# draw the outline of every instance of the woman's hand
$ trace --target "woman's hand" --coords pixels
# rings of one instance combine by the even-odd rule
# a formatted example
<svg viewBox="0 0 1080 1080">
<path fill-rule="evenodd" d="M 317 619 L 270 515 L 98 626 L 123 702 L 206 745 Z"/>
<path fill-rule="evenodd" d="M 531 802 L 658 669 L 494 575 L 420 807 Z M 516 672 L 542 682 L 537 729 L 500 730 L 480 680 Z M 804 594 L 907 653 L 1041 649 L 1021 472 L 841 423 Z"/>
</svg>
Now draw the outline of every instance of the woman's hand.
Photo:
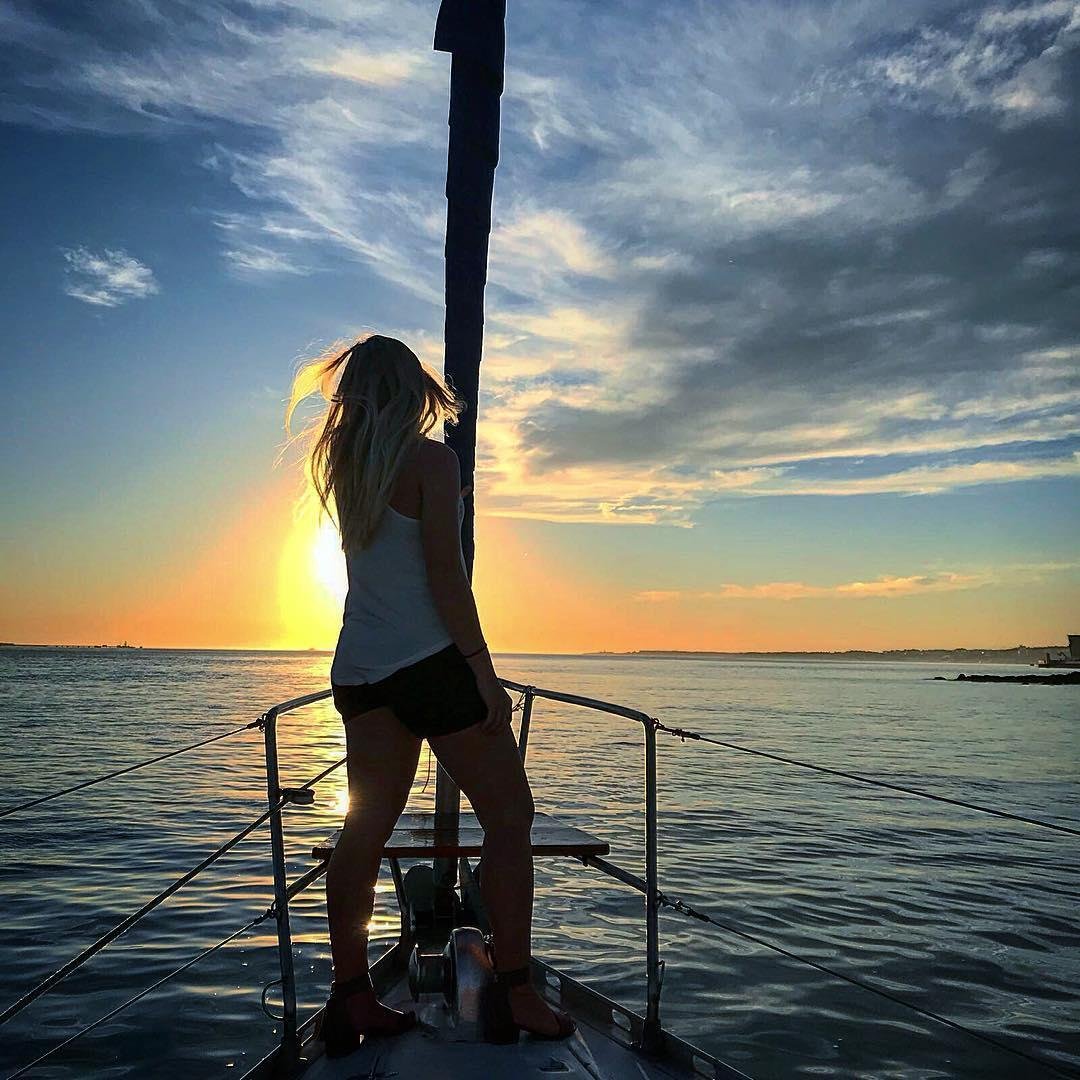
<svg viewBox="0 0 1080 1080">
<path fill-rule="evenodd" d="M 511 699 L 492 669 L 490 674 L 478 678 L 477 683 L 480 694 L 488 710 L 487 717 L 480 724 L 480 730 L 485 734 L 494 735 L 510 725 L 513 708 Z"/>
</svg>

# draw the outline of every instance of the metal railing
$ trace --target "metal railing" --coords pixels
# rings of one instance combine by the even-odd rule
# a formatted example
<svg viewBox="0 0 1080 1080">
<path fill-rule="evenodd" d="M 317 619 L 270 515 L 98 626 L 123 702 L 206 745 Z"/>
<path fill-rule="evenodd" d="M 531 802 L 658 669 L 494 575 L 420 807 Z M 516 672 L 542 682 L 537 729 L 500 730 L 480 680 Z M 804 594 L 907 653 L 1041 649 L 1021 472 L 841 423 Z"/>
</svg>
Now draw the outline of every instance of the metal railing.
<svg viewBox="0 0 1080 1080">
<path fill-rule="evenodd" d="M 299 787 L 281 787 L 277 734 L 279 718 L 331 697 L 331 690 L 322 690 L 274 705 L 250 724 L 10 809 L 10 814 L 134 770 L 257 726 L 263 733 L 268 810 L 135 912 L 0 1014 L 0 1023 L 16 1015 L 209 866 L 265 822 L 270 831 L 274 899 L 270 909 L 201 956 L 220 948 L 244 931 L 271 917 L 275 918 L 283 1013 L 275 1018 L 283 1025 L 279 1052 L 281 1064 L 291 1068 L 298 1061 L 300 1052 L 295 970 L 288 902 L 326 872 L 328 860 L 299 876 L 292 884 L 288 882 L 282 813 L 288 804 L 310 805 L 316 784 L 347 761 L 343 756 Z M 646 1013 L 641 1026 L 640 1048 L 647 1051 L 659 1050 L 663 1039 L 660 1021 L 662 966 L 659 956 L 658 915 L 664 899 L 657 882 L 657 815 L 656 734 L 661 722 L 643 712 L 603 700 L 558 692 L 502 679 L 503 686 L 521 693 L 518 749 L 523 761 L 526 757 L 535 698 L 541 698 L 629 719 L 642 725 L 645 743 L 645 879 L 596 856 L 580 857 L 582 862 L 643 893 L 646 900 Z M 110 1017 L 110 1013 L 24 1068 L 20 1074 Z M 131 998 L 122 1008 L 144 996 L 152 987 Z M 400 882 L 396 880 L 399 903 L 402 896 Z"/>
<path fill-rule="evenodd" d="M 646 1010 L 641 1049 L 650 1052 L 658 1048 L 662 1040 L 660 1016 L 660 998 L 662 986 L 662 965 L 659 955 L 659 923 L 660 896 L 658 877 L 656 746 L 656 733 L 659 722 L 644 712 L 601 700 L 539 688 L 501 678 L 502 686 L 524 693 L 524 699 L 519 732 L 519 752 L 525 760 L 531 723 L 533 699 L 541 698 L 625 718 L 641 724 L 644 732 L 645 799 L 645 879 L 641 878 L 598 856 L 583 856 L 581 861 L 644 893 L 646 902 Z"/>
<path fill-rule="evenodd" d="M 266 822 L 271 822 L 272 846 L 283 854 L 283 840 L 280 820 L 283 809 L 291 803 L 303 804 L 312 802 L 314 785 L 347 761 L 344 757 L 298 787 L 281 788 L 277 770 L 276 738 L 272 733 L 266 740 L 268 770 L 268 810 L 213 850 L 196 865 L 160 891 L 91 944 L 0 1012 L 0 1026 L 12 1019 L 107 947 L 111 943 L 215 863 Z M 275 886 L 284 885 L 280 890 L 276 888 L 275 902 L 262 913 L 218 943 L 209 947 L 116 1007 L 15 1071 L 10 1078 L 23 1075 L 165 983 L 269 918 L 277 916 L 279 935 L 283 924 L 288 939 L 288 923 L 280 918 L 279 909 L 326 871 L 323 865 L 300 876 L 291 886 L 278 878 L 275 860 Z M 254 728 L 266 731 L 267 723 L 273 729 L 278 713 L 328 697 L 331 691 L 323 691 L 279 706 L 250 723 L 19 804 L 3 808 L 0 817 L 20 813 L 52 800 L 119 777 Z M 291 940 L 290 961 L 285 967 L 291 973 Z"/>
<path fill-rule="evenodd" d="M 642 892 L 646 899 L 646 1008 L 640 1048 L 650 1053 L 661 1045 L 660 1000 L 663 968 L 659 955 L 659 910 L 661 904 L 657 866 L 656 730 L 659 722 L 644 712 L 604 701 L 500 679 L 503 686 L 523 694 L 518 740 L 519 754 L 525 760 L 535 698 L 564 703 L 629 719 L 643 725 L 645 740 L 645 879 L 598 857 L 588 856 L 581 861 Z M 283 830 L 280 813 L 270 819 L 275 904 L 283 1006 L 281 1051 L 287 1064 L 299 1059 L 295 977 L 288 906 L 290 888 L 287 882 Z M 295 802 L 294 789 L 280 788 L 277 740 L 277 718 L 330 697 L 328 690 L 299 697 L 271 707 L 261 718 L 265 745 L 267 796 L 271 808 L 282 800 Z"/>
<path fill-rule="evenodd" d="M 297 1031 L 296 991 L 289 912 L 289 888 L 286 870 L 282 814 L 274 814 L 270 820 L 270 829 L 274 890 L 274 900 L 282 994 L 282 1035 L 281 1051 L 290 1066 L 299 1058 L 299 1046 Z M 261 717 L 264 739 L 267 797 L 269 806 L 273 808 L 283 801 L 309 802 L 305 797 L 295 797 L 295 792 L 302 789 L 281 789 L 280 782 L 277 736 L 277 721 L 279 717 L 306 706 L 329 698 L 333 691 L 326 690 L 295 698 L 272 707 Z M 329 771 L 341 765 L 339 760 Z"/>
</svg>

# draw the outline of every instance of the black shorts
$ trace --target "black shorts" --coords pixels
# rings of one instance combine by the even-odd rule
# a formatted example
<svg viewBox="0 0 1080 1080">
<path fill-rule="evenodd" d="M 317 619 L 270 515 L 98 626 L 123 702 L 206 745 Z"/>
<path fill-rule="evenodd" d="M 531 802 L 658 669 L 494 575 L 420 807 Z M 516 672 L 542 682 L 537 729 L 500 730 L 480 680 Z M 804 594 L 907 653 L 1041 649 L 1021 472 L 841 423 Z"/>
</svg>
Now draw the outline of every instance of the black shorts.
<svg viewBox="0 0 1080 1080">
<path fill-rule="evenodd" d="M 332 684 L 334 704 L 345 723 L 362 713 L 383 706 L 391 708 L 399 720 L 417 737 L 424 738 L 455 733 L 486 719 L 487 708 L 479 692 L 474 672 L 454 643 L 433 654 L 394 672 L 385 678 L 374 682 L 351 685 Z"/>
</svg>

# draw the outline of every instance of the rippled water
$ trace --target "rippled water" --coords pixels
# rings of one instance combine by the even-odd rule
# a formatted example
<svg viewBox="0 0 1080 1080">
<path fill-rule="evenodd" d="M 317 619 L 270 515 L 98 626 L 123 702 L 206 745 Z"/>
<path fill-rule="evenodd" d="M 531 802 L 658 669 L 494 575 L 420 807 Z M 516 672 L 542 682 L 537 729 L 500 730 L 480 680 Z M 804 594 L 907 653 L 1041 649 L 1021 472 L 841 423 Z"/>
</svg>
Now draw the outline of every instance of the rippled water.
<svg viewBox="0 0 1080 1080">
<path fill-rule="evenodd" d="M 660 739 L 661 887 L 722 921 L 1062 1065 L 1080 1069 L 1078 858 L 1073 838 L 699 744 Z M 615 657 L 506 656 L 496 665 L 507 678 L 638 706 L 667 721 L 747 745 L 1052 820 L 1080 820 L 1080 697 L 1074 688 L 935 682 L 961 669 L 935 664 L 676 660 Z M 0 822 L 0 992 L 10 1003 L 265 809 L 260 737 L 250 732 Z M 1 804 L 17 802 L 248 721 L 272 703 L 324 687 L 330 658 L 316 654 L 0 649 Z M 756 1077 L 1034 1077 L 1050 1074 L 797 962 L 700 923 L 667 913 L 661 919 L 665 1020 L 672 1029 Z M 214 1077 L 238 1074 L 271 1048 L 276 1026 L 259 1010 L 260 989 L 277 975 L 272 923 L 267 923 L 195 966 L 34 1070 L 35 1077 Z M 263 828 L 6 1027 L 0 1055 L 5 1075 L 265 910 L 271 895 L 268 836 Z M 641 871 L 642 735 L 633 723 L 540 701 L 530 743 L 530 771 L 538 806 L 609 839 L 616 863 Z M 569 859 L 538 861 L 535 953 L 638 1009 L 643 1008 L 643 916 L 640 896 Z M 343 733 L 333 709 L 321 703 L 282 722 L 282 781 L 301 783 L 343 754 Z M 321 882 L 295 901 L 293 925 L 302 1014 L 323 1001 L 330 977 Z M 286 814 L 291 877 L 311 867 L 310 847 L 341 824 L 345 777 L 337 772 L 320 786 L 316 805 Z M 382 880 L 375 940 L 388 942 L 397 931 L 391 884 Z M 413 809 L 430 808 L 435 779 L 424 789 L 426 751 L 412 796 Z"/>
</svg>

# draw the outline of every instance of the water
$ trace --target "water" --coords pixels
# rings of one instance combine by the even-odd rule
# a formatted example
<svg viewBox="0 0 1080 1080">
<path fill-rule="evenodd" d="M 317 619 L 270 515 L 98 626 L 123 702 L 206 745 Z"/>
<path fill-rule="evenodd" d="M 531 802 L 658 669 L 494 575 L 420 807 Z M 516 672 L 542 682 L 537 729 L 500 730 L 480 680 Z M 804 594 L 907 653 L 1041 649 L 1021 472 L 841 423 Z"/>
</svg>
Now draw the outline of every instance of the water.
<svg viewBox="0 0 1080 1080">
<path fill-rule="evenodd" d="M 660 739 L 661 887 L 729 924 L 1068 1067 L 1080 1068 L 1076 902 L 1080 883 L 1075 839 L 710 747 Z M 672 723 L 751 746 L 1056 821 L 1080 820 L 1080 699 L 1075 688 L 935 682 L 960 670 L 947 664 L 686 660 L 516 656 L 496 659 L 504 677 L 637 706 Z M 260 736 L 249 732 L 0 822 L 0 1003 L 15 999 L 265 809 Z M 0 649 L 0 718 L 3 734 L 0 805 L 20 801 L 248 721 L 274 702 L 323 688 L 330 658 L 317 654 Z M 708 926 L 667 913 L 661 917 L 665 1020 L 672 1029 L 759 1079 L 784 1077 L 1023 1078 L 1050 1074 L 827 975 Z M 260 1011 L 259 993 L 276 975 L 275 938 L 269 921 L 203 961 L 35 1069 L 35 1078 L 238 1076 L 274 1045 L 275 1024 Z M 6 1027 L 0 1058 L 6 1075 L 265 910 L 271 897 L 268 840 L 263 828 Z M 610 840 L 614 862 L 642 872 L 642 735 L 634 723 L 540 701 L 530 743 L 530 772 L 538 806 Z M 643 912 L 639 895 L 566 858 L 538 861 L 535 953 L 637 1009 L 644 1006 Z M 342 729 L 331 708 L 321 703 L 282 721 L 282 781 L 302 782 L 344 754 Z M 330 973 L 321 882 L 295 901 L 293 925 L 302 1017 L 325 998 Z M 315 807 L 290 809 L 285 819 L 291 878 L 312 866 L 310 847 L 340 825 L 346 782 L 339 771 L 320 785 Z M 390 881 L 383 879 L 373 940 L 380 950 L 397 933 Z M 424 789 L 426 750 L 410 808 L 430 809 L 435 779 Z"/>
</svg>

